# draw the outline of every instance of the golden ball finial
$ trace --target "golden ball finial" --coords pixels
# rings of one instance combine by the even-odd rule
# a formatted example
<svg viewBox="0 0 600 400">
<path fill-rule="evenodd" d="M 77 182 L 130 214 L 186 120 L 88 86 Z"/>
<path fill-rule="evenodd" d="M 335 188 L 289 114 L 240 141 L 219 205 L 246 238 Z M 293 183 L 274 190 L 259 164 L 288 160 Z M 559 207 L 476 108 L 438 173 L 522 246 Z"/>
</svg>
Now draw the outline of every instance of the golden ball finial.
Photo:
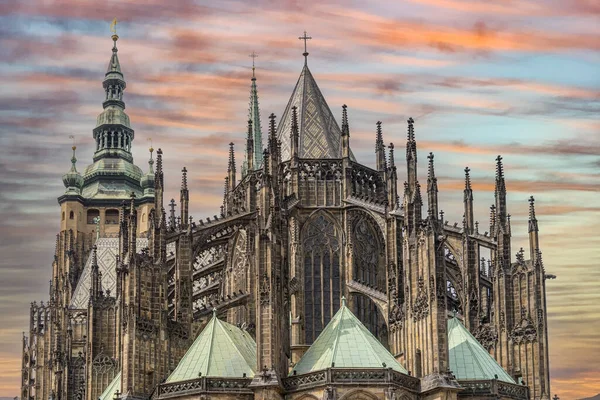
<svg viewBox="0 0 600 400">
<path fill-rule="evenodd" d="M 72 147 L 73 152 L 74 151 L 76 150 L 76 146 L 74 144 Z"/>
</svg>

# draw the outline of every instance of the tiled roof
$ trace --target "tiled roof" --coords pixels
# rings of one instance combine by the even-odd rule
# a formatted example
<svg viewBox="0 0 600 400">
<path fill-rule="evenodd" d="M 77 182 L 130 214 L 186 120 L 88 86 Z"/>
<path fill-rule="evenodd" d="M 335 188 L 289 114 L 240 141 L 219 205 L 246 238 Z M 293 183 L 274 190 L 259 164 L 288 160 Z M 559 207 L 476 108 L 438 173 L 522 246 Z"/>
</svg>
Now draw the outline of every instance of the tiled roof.
<svg viewBox="0 0 600 400">
<path fill-rule="evenodd" d="M 339 368 L 390 368 L 406 374 L 406 370 L 345 305 L 344 300 L 342 306 L 308 350 L 293 369 L 298 375 L 332 367 Z"/>
<path fill-rule="evenodd" d="M 115 297 L 116 281 L 116 256 L 119 250 L 119 238 L 100 238 L 94 243 L 97 247 L 97 259 L 99 270 L 101 274 L 101 280 L 102 289 L 105 293 L 109 290 Z M 88 307 L 91 279 L 91 266 L 92 258 L 90 252 L 81 275 L 71 298 L 70 308 L 75 309 L 84 309 Z M 140 250 L 148 246 L 148 238 L 137 238 L 136 243 L 137 250 Z M 167 254 L 175 250 L 174 243 L 167 244 Z"/>
<path fill-rule="evenodd" d="M 201 376 L 220 377 L 242 377 L 245 373 L 248 378 L 254 377 L 257 362 L 256 353 L 256 343 L 248 333 L 235 326 L 220 320 L 214 314 L 212 318 L 185 354 L 172 374 L 168 377 L 167 382 L 174 382 L 195 379 Z"/>
<path fill-rule="evenodd" d="M 277 131 L 278 137 L 281 142 L 282 160 L 287 160 L 291 159 L 290 148 L 290 140 L 292 107 L 297 106 L 299 133 L 299 142 L 298 157 L 303 158 L 341 158 L 341 130 L 310 71 L 307 65 L 305 64 L 278 126 Z M 354 161 L 354 157 L 351 152 L 350 157 Z"/>
<path fill-rule="evenodd" d="M 450 318 L 448 322 L 449 363 L 451 370 L 458 380 L 484 380 L 495 379 L 510 383 L 516 383 L 505 370 L 504 370 L 488 352 L 471 334 L 462 324 L 457 318 Z"/>
</svg>

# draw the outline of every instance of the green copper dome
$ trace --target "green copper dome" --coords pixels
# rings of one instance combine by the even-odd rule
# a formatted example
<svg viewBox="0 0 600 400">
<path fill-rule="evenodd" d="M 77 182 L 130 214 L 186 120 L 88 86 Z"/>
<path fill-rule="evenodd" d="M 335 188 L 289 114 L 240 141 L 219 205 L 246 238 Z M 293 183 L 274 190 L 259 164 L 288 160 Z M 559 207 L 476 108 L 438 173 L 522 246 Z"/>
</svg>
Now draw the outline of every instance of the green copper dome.
<svg viewBox="0 0 600 400">
<path fill-rule="evenodd" d="M 218 319 L 215 313 L 207 325 L 197 338 L 181 360 L 176 368 L 168 378 L 166 383 L 196 379 L 201 376 L 220 377 L 241 377 L 245 375 L 249 378 L 254 376 L 257 362 L 256 355 L 257 350 L 255 342 L 248 333 L 235 326 Z"/>
<path fill-rule="evenodd" d="M 345 299 L 343 299 L 342 306 L 308 350 L 293 369 L 292 373 L 303 374 L 332 367 L 339 368 L 391 368 L 399 372 L 407 374 L 406 370 L 378 340 L 345 305 Z"/>
<path fill-rule="evenodd" d="M 458 380 L 488 380 L 495 379 L 514 384 L 515 382 L 510 376 L 496 361 L 489 353 L 471 334 L 462 324 L 458 319 L 454 317 L 448 320 L 449 365 L 451 370 Z"/>
</svg>

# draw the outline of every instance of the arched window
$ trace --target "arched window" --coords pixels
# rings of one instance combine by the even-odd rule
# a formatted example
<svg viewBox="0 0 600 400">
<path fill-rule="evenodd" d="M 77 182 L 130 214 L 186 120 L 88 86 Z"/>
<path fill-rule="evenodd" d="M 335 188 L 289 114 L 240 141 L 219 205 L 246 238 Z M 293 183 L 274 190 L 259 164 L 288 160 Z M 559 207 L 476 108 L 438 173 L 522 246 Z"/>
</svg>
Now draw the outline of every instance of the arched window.
<svg viewBox="0 0 600 400">
<path fill-rule="evenodd" d="M 105 223 L 108 224 L 118 224 L 119 222 L 119 210 L 115 209 L 110 209 L 105 211 Z"/>
<path fill-rule="evenodd" d="M 62 215 L 62 220 L 65 220 L 65 213 L 63 210 Z"/>
<path fill-rule="evenodd" d="M 144 212 L 142 215 L 142 219 L 141 221 L 142 223 L 146 222 L 146 215 Z"/>
<path fill-rule="evenodd" d="M 69 215 L 69 219 L 72 219 L 70 220 L 74 219 L 74 212 L 72 211 L 70 211 Z"/>
<path fill-rule="evenodd" d="M 354 249 L 353 256 L 353 272 L 354 280 L 366 285 L 385 292 L 386 288 L 385 266 L 383 258 L 383 247 L 379 242 L 375 227 L 368 217 L 364 216 L 358 217 L 353 225 L 352 233 L 353 245 Z"/>
<path fill-rule="evenodd" d="M 341 288 L 340 275 L 340 244 L 339 233 L 332 221 L 320 214 L 314 219 L 310 221 L 304 230 L 303 238 L 304 272 L 304 297 L 305 343 L 310 344 L 315 340 L 340 307 Z"/>
<path fill-rule="evenodd" d="M 99 217 L 99 210 L 95 209 L 91 209 L 87 211 L 87 224 L 95 224 L 94 218 Z"/>
</svg>

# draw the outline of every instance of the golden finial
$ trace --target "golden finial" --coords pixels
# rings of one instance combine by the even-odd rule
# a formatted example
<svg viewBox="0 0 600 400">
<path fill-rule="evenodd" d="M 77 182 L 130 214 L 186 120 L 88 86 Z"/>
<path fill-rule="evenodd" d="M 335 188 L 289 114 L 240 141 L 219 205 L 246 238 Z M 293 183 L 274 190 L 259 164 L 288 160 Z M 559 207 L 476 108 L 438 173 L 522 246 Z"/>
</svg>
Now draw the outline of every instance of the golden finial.
<svg viewBox="0 0 600 400">
<path fill-rule="evenodd" d="M 117 41 L 119 37 L 118 37 L 116 29 L 117 21 L 118 23 L 117 18 L 114 18 L 110 26 L 110 31 L 114 34 L 110 37 L 116 42 Z"/>
<path fill-rule="evenodd" d="M 152 144 L 152 138 L 147 138 L 147 142 L 148 141 L 150 145 L 149 150 L 152 153 L 154 150 Z"/>
<path fill-rule="evenodd" d="M 69 138 L 70 140 L 71 138 L 72 144 L 72 150 L 74 151 L 76 150 L 75 139 L 74 135 L 70 135 Z"/>
</svg>

